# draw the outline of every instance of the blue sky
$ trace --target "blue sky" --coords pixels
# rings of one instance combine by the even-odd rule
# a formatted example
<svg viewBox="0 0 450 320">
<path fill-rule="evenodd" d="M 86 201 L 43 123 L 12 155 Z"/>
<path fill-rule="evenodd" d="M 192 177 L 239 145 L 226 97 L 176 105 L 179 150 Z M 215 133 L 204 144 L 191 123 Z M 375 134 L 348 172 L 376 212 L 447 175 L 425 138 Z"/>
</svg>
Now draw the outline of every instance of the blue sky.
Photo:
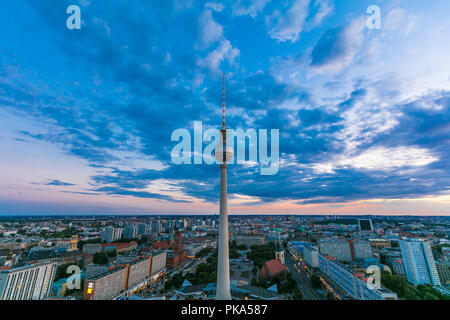
<svg viewBox="0 0 450 320">
<path fill-rule="evenodd" d="M 321 214 L 450 214 L 450 81 L 449 2 L 444 0 L 420 1 L 245 0 L 214 2 L 187 0 L 165 1 L 22 0 L 0 2 L 0 214 L 218 213 L 219 170 L 215 165 L 174 165 L 171 161 L 171 133 L 178 128 L 192 129 L 194 121 L 202 121 L 205 127 L 219 127 L 221 123 L 221 73 L 225 72 L 227 79 L 227 125 L 232 128 L 279 129 L 281 166 L 277 176 L 260 176 L 258 165 L 234 165 L 229 168 L 230 213 Z M 81 7 L 82 30 L 68 30 L 66 9 L 71 3 Z M 367 7 L 377 4 L 381 10 L 381 30 L 367 29 Z"/>
</svg>

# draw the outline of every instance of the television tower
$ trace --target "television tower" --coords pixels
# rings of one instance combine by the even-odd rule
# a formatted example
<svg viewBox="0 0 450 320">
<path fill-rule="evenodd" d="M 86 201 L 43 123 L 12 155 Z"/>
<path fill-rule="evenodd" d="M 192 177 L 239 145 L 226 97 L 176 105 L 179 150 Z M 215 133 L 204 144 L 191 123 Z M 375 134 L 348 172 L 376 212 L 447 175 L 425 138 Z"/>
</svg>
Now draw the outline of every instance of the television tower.
<svg viewBox="0 0 450 320">
<path fill-rule="evenodd" d="M 219 228 L 218 253 L 217 285 L 216 292 L 216 300 L 231 300 L 229 264 L 228 219 L 227 194 L 227 163 L 233 156 L 233 151 L 227 144 L 227 130 L 225 124 L 225 73 L 223 73 L 223 116 L 221 133 L 219 145 L 216 148 L 215 153 L 215 157 L 220 164 L 220 205 Z"/>
</svg>

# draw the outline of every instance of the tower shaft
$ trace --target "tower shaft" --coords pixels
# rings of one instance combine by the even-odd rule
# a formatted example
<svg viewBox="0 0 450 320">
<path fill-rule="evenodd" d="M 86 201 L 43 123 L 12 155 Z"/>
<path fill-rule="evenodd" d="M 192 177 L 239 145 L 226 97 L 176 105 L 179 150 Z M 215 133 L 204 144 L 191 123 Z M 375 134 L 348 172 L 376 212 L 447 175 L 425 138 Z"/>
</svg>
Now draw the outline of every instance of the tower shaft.
<svg viewBox="0 0 450 320">
<path fill-rule="evenodd" d="M 228 229 L 228 219 L 227 196 L 227 165 L 223 163 L 220 167 L 220 205 L 219 228 L 218 255 L 217 285 L 216 296 L 216 300 L 231 300 L 230 285 L 229 260 L 229 252 Z"/>
<path fill-rule="evenodd" d="M 218 251 L 217 287 L 216 288 L 216 300 L 231 300 L 229 263 L 228 218 L 227 193 L 227 161 L 228 157 L 232 156 L 232 151 L 228 150 L 227 145 L 227 133 L 225 125 L 225 76 L 223 73 L 223 115 L 221 135 L 221 152 L 217 153 L 216 156 L 217 160 L 221 163 L 220 168 L 220 205 L 219 228 Z"/>
</svg>

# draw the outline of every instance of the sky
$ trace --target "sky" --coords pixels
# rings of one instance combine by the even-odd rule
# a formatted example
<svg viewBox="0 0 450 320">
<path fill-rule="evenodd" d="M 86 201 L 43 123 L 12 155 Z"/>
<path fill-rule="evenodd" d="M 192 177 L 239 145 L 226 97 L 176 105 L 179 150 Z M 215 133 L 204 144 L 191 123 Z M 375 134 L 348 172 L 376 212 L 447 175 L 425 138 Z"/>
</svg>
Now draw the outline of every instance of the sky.
<svg viewBox="0 0 450 320">
<path fill-rule="evenodd" d="M 257 163 L 228 166 L 229 214 L 319 214 L 450 215 L 450 2 L 446 0 L 345 0 L 265 0 L 207 1 L 185 0 L 164 1 L 124 0 L 20 0 L 0 2 L 0 215 L 38 214 L 217 214 L 219 197 L 219 165 L 176 165 L 171 161 L 172 132 L 180 127 L 193 131 L 194 121 L 202 121 L 204 128 L 221 128 L 222 72 L 226 75 L 227 127 L 237 129 L 279 129 L 280 168 L 276 175 L 263 176 Z M 81 29 L 68 29 L 66 8 L 74 4 L 80 7 Z M 380 7 L 380 29 L 369 28 L 367 8 L 372 5 Z"/>
</svg>

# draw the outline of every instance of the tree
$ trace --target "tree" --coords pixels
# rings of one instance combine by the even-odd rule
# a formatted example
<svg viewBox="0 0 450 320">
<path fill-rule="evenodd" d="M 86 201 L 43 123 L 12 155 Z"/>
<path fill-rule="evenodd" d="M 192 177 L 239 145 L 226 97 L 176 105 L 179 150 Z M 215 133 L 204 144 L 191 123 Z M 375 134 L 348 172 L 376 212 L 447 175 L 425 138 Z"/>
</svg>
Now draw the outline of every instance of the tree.
<svg viewBox="0 0 450 320">
<path fill-rule="evenodd" d="M 253 266 L 252 271 L 253 275 L 256 275 L 258 271 L 258 268 L 255 266 Z"/>
<path fill-rule="evenodd" d="M 102 251 L 103 252 L 98 252 L 94 254 L 93 261 L 96 264 L 102 265 L 106 265 L 108 263 L 109 259 L 108 254 Z"/>
<path fill-rule="evenodd" d="M 318 276 L 313 274 L 310 279 L 311 279 L 312 285 L 313 285 L 315 289 L 319 289 L 322 288 L 323 285 L 322 282 Z"/>
<path fill-rule="evenodd" d="M 392 248 L 398 248 L 399 246 L 399 242 L 397 241 L 391 241 L 390 243 Z"/>
<path fill-rule="evenodd" d="M 212 251 L 212 248 L 206 247 L 208 248 L 205 248 L 199 251 L 195 256 L 196 258 L 200 258 L 206 255 Z"/>
<path fill-rule="evenodd" d="M 70 275 L 67 274 L 67 268 L 72 264 L 64 264 L 57 266 L 57 268 L 55 274 L 54 281 L 57 281 L 61 279 L 69 277 Z"/>
<path fill-rule="evenodd" d="M 247 258 L 253 261 L 253 262 L 257 267 L 261 268 L 266 261 L 271 260 L 275 258 L 275 246 L 271 241 L 271 243 L 263 245 L 255 245 L 251 246 L 251 248 L 249 252 L 247 252 Z"/>
<path fill-rule="evenodd" d="M 420 285 L 415 287 L 409 284 L 404 277 L 396 275 L 392 275 L 387 272 L 382 271 L 381 275 L 381 279 L 382 285 L 396 293 L 399 297 L 408 300 L 446 300 L 450 299 L 442 294 L 437 290 L 430 285 Z"/>
<path fill-rule="evenodd" d="M 297 289 L 294 289 L 293 296 L 294 300 L 302 300 L 303 298 L 303 296 L 301 290 L 299 288 L 295 288 Z"/>
<path fill-rule="evenodd" d="M 115 257 L 117 256 L 117 252 L 115 248 L 114 250 L 110 251 L 107 252 L 108 257 Z"/>
<path fill-rule="evenodd" d="M 165 282 L 165 289 L 168 290 L 169 290 L 173 288 L 180 288 L 184 281 L 184 277 L 179 273 L 176 274 L 169 280 Z"/>
<path fill-rule="evenodd" d="M 240 258 L 240 256 L 239 252 L 235 249 L 230 249 L 229 252 L 229 258 L 232 259 L 236 259 Z"/>
<path fill-rule="evenodd" d="M 291 293 L 297 288 L 297 284 L 291 273 L 288 273 L 286 280 L 282 281 L 283 282 L 276 281 L 274 281 L 278 283 L 279 292 L 282 293 Z"/>
</svg>

